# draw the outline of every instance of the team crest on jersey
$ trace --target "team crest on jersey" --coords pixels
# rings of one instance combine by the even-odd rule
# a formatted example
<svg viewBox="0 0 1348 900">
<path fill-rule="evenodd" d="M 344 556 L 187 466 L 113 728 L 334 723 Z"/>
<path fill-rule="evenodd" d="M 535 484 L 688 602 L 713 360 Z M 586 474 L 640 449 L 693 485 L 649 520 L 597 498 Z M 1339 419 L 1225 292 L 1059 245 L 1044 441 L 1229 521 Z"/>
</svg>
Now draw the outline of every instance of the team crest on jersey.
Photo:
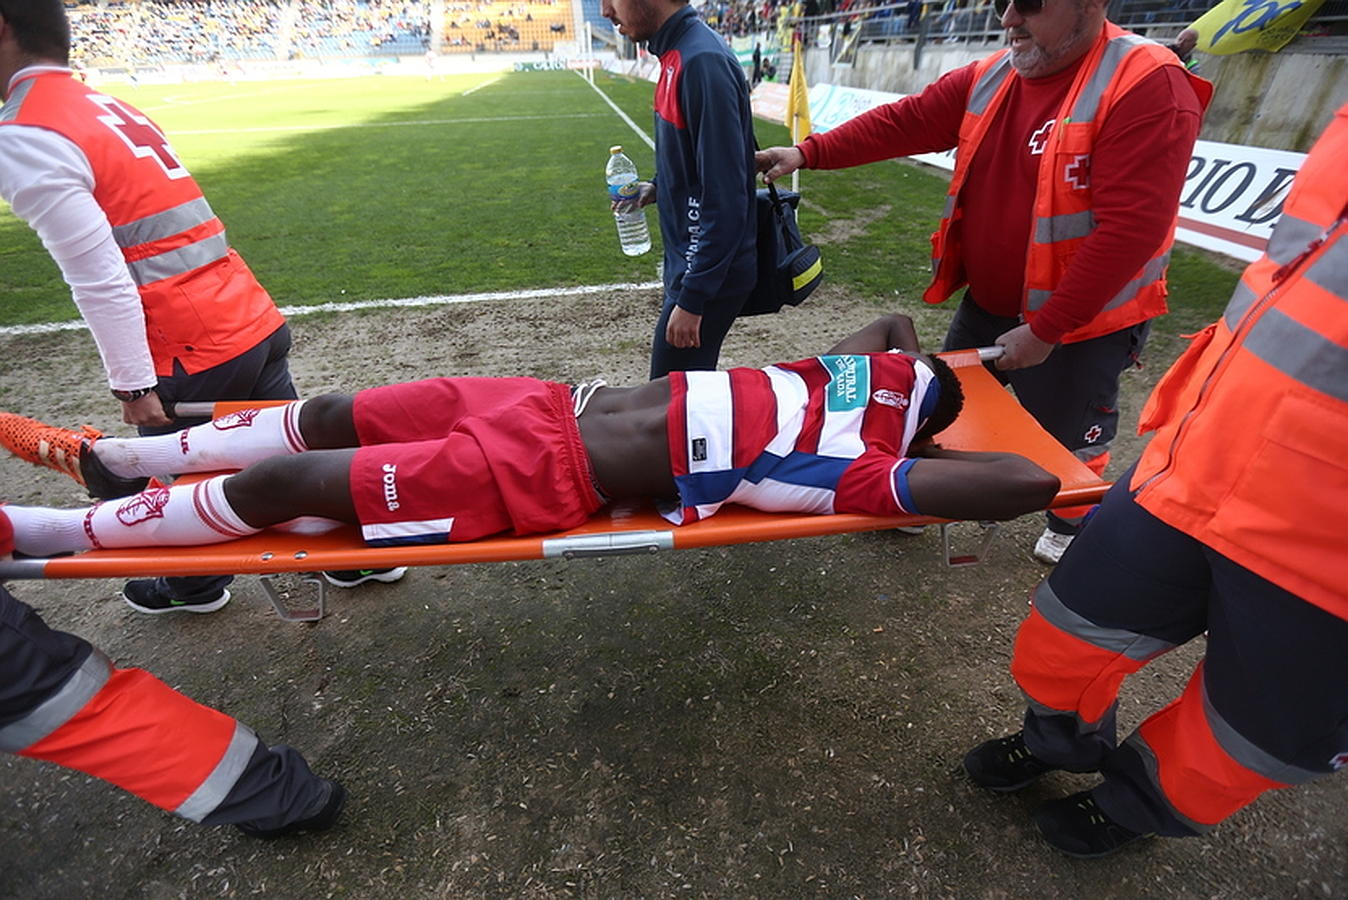
<svg viewBox="0 0 1348 900">
<path fill-rule="evenodd" d="M 130 498 L 117 509 L 116 518 L 124 526 L 131 527 L 149 520 L 163 517 L 163 510 L 169 499 L 169 488 L 156 488 L 138 494 Z"/>
<path fill-rule="evenodd" d="M 846 412 L 864 408 L 867 403 L 870 392 L 870 360 L 863 356 L 839 355 L 819 357 L 821 361 L 830 374 L 830 381 L 826 389 L 826 409 L 830 412 Z"/>
<path fill-rule="evenodd" d="M 910 404 L 908 396 L 900 392 L 887 389 L 878 389 L 870 397 L 875 403 L 887 406 L 900 410 L 906 409 Z"/>
<path fill-rule="evenodd" d="M 246 427 L 250 427 L 255 419 L 260 414 L 261 409 L 242 409 L 213 420 L 212 424 L 215 429 L 223 431 Z"/>
</svg>

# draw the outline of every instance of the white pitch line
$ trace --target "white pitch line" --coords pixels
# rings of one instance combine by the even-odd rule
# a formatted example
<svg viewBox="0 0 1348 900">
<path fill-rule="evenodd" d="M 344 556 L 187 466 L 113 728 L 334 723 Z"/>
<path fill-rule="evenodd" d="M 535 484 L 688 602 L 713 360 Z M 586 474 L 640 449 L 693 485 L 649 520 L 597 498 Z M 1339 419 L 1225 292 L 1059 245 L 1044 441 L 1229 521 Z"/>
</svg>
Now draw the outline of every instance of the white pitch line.
<svg viewBox="0 0 1348 900">
<path fill-rule="evenodd" d="M 588 83 L 589 85 L 604 101 L 651 149 L 655 149 L 654 139 L 643 130 L 622 110 L 594 83 L 585 78 L 578 70 L 576 74 Z"/>
<path fill-rule="evenodd" d="M 661 282 L 645 282 L 569 287 L 560 287 L 512 291 L 381 299 L 377 300 L 331 302 L 312 305 L 294 305 L 281 307 L 280 311 L 287 317 L 296 317 L 324 312 L 343 312 L 384 308 L 407 308 L 482 302 L 524 300 L 559 296 L 583 296 L 616 291 L 647 290 L 663 287 Z M 87 325 L 81 320 L 0 327 L 0 336 L 54 333 L 64 331 L 87 330 Z"/>
<path fill-rule="evenodd" d="M 274 95 L 277 91 L 265 88 L 231 94 L 207 96 L 193 99 L 178 99 L 172 95 L 163 97 L 162 105 L 136 107 L 143 112 L 153 112 L 168 109 L 173 109 L 195 105 L 255 97 L 265 94 Z M 326 83 L 321 81 L 310 84 L 299 85 L 291 84 L 286 87 L 290 90 L 306 90 L 322 86 Z"/>
<path fill-rule="evenodd" d="M 468 96 L 483 88 L 491 85 L 500 80 L 501 76 L 500 75 L 479 84 L 461 93 L 461 96 Z"/>
<path fill-rule="evenodd" d="M 498 122 L 590 118 L 603 117 L 602 113 L 573 113 L 569 114 L 504 116 L 492 117 L 473 117 L 446 119 L 351 123 L 342 123 L 322 125 L 249 127 L 245 128 L 186 130 L 173 129 L 172 136 L 278 132 L 311 132 L 346 129 L 469 124 Z"/>
</svg>

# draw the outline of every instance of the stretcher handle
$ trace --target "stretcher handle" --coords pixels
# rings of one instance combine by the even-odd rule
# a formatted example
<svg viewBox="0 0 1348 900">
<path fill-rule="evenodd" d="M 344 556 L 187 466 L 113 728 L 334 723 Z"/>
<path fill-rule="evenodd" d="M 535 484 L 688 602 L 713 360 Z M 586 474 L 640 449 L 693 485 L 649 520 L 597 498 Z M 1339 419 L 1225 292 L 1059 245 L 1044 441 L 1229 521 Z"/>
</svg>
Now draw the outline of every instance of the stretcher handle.
<svg viewBox="0 0 1348 900">
<path fill-rule="evenodd" d="M 985 362 L 997 360 L 1003 356 L 1006 348 L 1002 345 L 993 345 L 977 348 L 977 350 L 980 361 Z"/>
<path fill-rule="evenodd" d="M 213 418 L 216 403 L 212 401 L 201 401 L 199 402 L 178 402 L 165 405 L 165 413 L 172 419 L 198 418 Z"/>
</svg>

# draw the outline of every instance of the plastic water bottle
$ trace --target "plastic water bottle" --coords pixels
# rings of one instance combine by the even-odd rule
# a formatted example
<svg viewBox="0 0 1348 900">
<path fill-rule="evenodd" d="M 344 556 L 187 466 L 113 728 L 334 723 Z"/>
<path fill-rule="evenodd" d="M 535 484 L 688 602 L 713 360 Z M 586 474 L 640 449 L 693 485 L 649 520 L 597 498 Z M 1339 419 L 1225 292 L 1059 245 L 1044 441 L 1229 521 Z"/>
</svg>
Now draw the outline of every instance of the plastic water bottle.
<svg viewBox="0 0 1348 900">
<path fill-rule="evenodd" d="M 622 252 L 629 256 L 638 256 L 651 250 L 651 240 L 646 219 L 644 208 L 637 208 L 627 212 L 615 211 L 614 214 Z M 623 153 L 620 144 L 610 148 L 610 156 L 606 168 L 606 179 L 611 199 L 616 200 L 634 199 L 638 192 L 638 174 L 634 163 Z"/>
</svg>

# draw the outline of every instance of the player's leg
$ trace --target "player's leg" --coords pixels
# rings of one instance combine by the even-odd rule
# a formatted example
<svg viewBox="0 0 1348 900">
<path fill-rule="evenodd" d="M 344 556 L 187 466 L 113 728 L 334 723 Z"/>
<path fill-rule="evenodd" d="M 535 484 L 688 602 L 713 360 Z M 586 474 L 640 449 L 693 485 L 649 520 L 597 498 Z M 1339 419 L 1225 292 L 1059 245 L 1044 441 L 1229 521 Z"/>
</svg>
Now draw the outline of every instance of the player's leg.
<svg viewBox="0 0 1348 900">
<path fill-rule="evenodd" d="M 346 522 L 356 522 L 349 486 L 351 460 L 356 450 L 313 451 L 302 456 L 273 457 L 260 462 L 235 475 L 223 475 L 198 482 L 151 489 L 132 496 L 81 509 L 67 510 L 6 505 L 0 512 L 13 526 L 16 551 L 29 556 L 48 556 L 91 549 L 214 544 L 251 535 L 264 528 L 307 515 Z"/>
<path fill-rule="evenodd" d="M 251 528 L 259 529 L 276 525 L 301 516 L 313 516 L 348 523 L 357 523 L 357 517 L 351 494 L 351 468 L 356 449 L 311 450 L 300 456 L 278 456 L 261 461 L 225 480 L 224 495 L 232 512 Z"/>
</svg>

